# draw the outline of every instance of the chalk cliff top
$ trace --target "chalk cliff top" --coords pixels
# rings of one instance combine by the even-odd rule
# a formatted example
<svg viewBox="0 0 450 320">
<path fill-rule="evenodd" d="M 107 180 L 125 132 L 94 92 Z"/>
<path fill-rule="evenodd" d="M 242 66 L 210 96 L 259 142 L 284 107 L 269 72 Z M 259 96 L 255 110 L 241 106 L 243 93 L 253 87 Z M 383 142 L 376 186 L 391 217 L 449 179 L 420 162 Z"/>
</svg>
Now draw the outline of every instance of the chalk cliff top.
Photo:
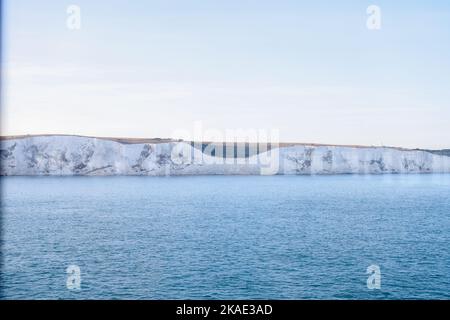
<svg viewBox="0 0 450 320">
<path fill-rule="evenodd" d="M 193 143 L 190 141 L 185 141 L 181 139 L 161 138 L 140 138 L 118 137 L 107 137 L 87 136 L 81 135 L 59 134 L 37 134 L 35 135 L 22 135 L 0 136 L 0 141 L 5 140 L 19 139 L 39 137 L 56 137 L 60 136 L 67 137 L 93 138 L 98 139 L 113 141 L 124 144 L 142 144 L 146 143 L 151 144 L 167 143 L 172 142 L 182 142 Z M 415 148 L 415 149 L 392 146 L 378 146 L 358 145 L 350 144 L 346 145 L 338 144 L 310 143 L 300 142 L 282 142 L 277 145 L 280 147 L 309 146 L 314 146 L 318 147 L 322 146 L 337 147 L 364 148 L 390 148 L 407 151 L 425 151 L 441 155 L 446 155 L 450 156 L 450 149 L 435 150 Z M 201 143 L 207 144 L 212 142 L 205 141 Z"/>
</svg>

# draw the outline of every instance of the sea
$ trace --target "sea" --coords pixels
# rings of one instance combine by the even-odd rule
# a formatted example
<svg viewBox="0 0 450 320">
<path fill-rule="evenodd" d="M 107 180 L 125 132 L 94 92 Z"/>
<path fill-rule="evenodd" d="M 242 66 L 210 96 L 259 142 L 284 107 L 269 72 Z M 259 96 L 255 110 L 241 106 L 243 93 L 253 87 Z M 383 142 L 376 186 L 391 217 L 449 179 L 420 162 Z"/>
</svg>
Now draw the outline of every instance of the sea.
<svg viewBox="0 0 450 320">
<path fill-rule="evenodd" d="M 268 176 L 99 177 L 1 177 L 1 235 L 0 299 L 312 299 L 450 299 L 450 174 L 397 174 L 390 175 Z"/>
</svg>

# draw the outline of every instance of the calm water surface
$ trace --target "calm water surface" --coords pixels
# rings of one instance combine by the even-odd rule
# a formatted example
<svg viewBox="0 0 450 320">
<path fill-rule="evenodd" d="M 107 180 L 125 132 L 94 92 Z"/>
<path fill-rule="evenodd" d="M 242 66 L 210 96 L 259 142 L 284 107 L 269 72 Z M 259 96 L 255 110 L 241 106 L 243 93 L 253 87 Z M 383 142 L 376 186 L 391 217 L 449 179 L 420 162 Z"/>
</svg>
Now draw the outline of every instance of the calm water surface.
<svg viewBox="0 0 450 320">
<path fill-rule="evenodd" d="M 2 252 L 3 263 L 0 286 L 2 298 L 11 299 L 88 299 L 93 298 L 152 299 L 347 299 L 450 298 L 450 175 L 345 175 L 341 176 L 299 176 L 241 177 L 221 176 L 157 178 L 153 177 L 14 177 L 2 178 L 1 216 L 2 220 Z M 367 289 L 367 267 L 373 263 L 381 267 L 381 290 Z M 71 264 L 81 268 L 81 290 L 68 290 L 66 269 Z"/>
</svg>

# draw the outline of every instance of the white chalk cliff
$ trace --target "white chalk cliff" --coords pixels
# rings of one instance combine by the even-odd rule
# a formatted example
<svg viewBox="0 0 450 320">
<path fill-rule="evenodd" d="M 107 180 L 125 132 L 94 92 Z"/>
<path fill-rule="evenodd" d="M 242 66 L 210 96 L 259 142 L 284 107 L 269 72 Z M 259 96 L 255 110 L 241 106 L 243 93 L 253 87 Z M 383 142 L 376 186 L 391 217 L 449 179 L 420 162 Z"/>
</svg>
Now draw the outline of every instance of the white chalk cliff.
<svg viewBox="0 0 450 320">
<path fill-rule="evenodd" d="M 165 175 L 205 175 L 238 174 L 256 175 L 261 174 L 336 174 L 354 173 L 358 174 L 369 173 L 373 174 L 388 173 L 450 173 L 450 157 L 419 150 L 408 150 L 385 147 L 353 147 L 331 146 L 297 145 L 275 148 L 270 151 L 250 152 L 243 156 L 222 157 L 193 146 L 188 142 L 146 143 L 123 143 L 108 139 L 73 136 L 30 136 L 26 137 L 2 139 L 0 151 L 0 175 L 12 176 L 17 175 L 148 175 L 152 176 Z"/>
</svg>

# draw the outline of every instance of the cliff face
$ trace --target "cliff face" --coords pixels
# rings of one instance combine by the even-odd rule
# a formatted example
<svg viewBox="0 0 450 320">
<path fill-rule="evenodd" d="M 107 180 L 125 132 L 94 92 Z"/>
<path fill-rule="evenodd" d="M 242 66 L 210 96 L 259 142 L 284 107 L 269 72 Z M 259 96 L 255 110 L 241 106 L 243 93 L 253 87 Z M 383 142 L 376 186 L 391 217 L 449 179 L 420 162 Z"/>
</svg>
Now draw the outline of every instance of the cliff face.
<svg viewBox="0 0 450 320">
<path fill-rule="evenodd" d="M 321 174 L 368 173 L 450 173 L 450 157 L 424 151 L 389 148 L 318 146 L 300 145 L 273 149 L 268 152 L 250 152 L 251 156 L 245 157 L 245 152 L 232 156 L 228 155 L 222 156 L 221 152 L 196 148 L 185 142 L 147 143 L 126 144 L 110 140 L 73 136 L 39 136 L 16 139 L 6 139 L 1 142 L 0 155 L 0 175 L 179 175 L 224 174 Z"/>
</svg>

